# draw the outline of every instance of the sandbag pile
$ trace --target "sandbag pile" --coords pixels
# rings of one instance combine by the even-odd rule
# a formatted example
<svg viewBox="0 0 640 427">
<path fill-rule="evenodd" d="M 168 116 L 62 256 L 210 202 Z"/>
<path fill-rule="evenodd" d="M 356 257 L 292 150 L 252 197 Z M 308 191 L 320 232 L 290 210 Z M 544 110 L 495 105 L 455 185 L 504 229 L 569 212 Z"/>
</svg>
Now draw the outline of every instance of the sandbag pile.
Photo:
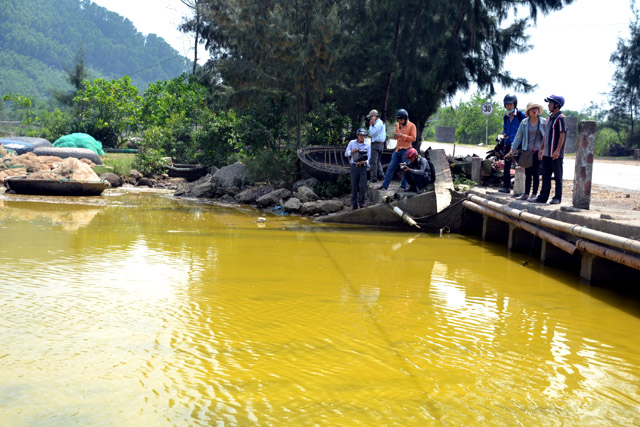
<svg viewBox="0 0 640 427">
<path fill-rule="evenodd" d="M 0 183 L 2 183 L 6 177 L 27 175 L 32 179 L 39 179 L 54 180 L 65 179 L 83 181 L 99 181 L 100 179 L 91 167 L 96 165 L 88 159 L 78 159 L 71 157 L 63 159 L 55 156 L 38 156 L 31 152 L 17 156 L 7 156 L 0 159 Z"/>
</svg>

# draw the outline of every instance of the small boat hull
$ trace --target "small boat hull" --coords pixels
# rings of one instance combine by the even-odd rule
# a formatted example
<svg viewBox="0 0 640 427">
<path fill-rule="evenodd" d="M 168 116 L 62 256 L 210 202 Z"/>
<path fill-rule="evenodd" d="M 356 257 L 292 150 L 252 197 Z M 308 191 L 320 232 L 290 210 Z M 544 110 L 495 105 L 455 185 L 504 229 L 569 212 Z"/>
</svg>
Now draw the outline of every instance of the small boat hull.
<svg viewBox="0 0 640 427">
<path fill-rule="evenodd" d="M 18 194 L 37 195 L 68 196 L 97 196 L 102 194 L 102 192 L 110 186 L 108 182 L 104 181 L 86 181 L 52 180 L 30 179 L 28 177 L 20 176 L 18 177 L 9 177 L 4 179 L 4 185 L 8 191 L 14 192 Z"/>
<path fill-rule="evenodd" d="M 200 165 L 178 164 L 174 164 L 166 167 L 168 171 L 168 176 L 175 178 L 184 178 L 188 181 L 193 181 L 197 180 L 202 177 L 207 175 L 209 169 L 205 166 Z"/>
<path fill-rule="evenodd" d="M 297 152 L 298 157 L 305 171 L 313 177 L 322 181 L 333 181 L 342 176 L 348 176 L 350 172 L 349 159 L 344 154 L 346 147 L 342 146 L 310 146 L 299 149 Z M 382 154 L 381 161 L 383 168 L 386 168 L 390 162 L 393 151 L 385 149 Z"/>
</svg>

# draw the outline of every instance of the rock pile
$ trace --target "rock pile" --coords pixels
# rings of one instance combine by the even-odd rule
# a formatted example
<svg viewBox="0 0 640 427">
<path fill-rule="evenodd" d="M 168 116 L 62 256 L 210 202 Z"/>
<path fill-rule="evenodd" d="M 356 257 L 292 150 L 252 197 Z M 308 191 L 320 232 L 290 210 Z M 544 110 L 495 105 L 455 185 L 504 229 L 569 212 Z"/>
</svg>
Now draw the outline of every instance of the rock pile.
<svg viewBox="0 0 640 427">
<path fill-rule="evenodd" d="M 249 184 L 248 175 L 245 165 L 238 163 L 220 168 L 194 182 L 184 183 L 180 185 L 174 194 L 176 196 L 192 198 L 214 198 L 224 202 L 254 205 L 263 209 L 268 209 L 279 206 L 286 212 L 312 216 L 317 215 L 324 215 L 340 211 L 344 208 L 343 202 L 337 199 L 321 200 L 312 188 L 319 182 L 314 179 L 299 181 L 290 189 L 283 185 L 279 186 L 274 186 L 270 184 Z"/>
</svg>

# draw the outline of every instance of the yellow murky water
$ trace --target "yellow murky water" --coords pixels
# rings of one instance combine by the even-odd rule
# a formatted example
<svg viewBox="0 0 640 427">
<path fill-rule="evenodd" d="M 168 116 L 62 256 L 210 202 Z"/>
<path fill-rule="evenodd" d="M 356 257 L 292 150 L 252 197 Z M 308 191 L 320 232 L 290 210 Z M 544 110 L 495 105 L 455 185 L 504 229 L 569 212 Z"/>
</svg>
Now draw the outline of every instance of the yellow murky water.
<svg viewBox="0 0 640 427">
<path fill-rule="evenodd" d="M 460 236 L 365 231 L 357 228 L 319 226 L 300 218 L 268 216 L 265 224 L 255 223 L 261 213 L 248 208 L 229 208 L 177 200 L 168 196 L 115 193 L 65 204 L 58 199 L 0 195 L 0 426 L 77 425 L 133 426 L 148 425 L 330 426 L 431 425 L 567 426 L 640 425 L 640 312 L 635 301 L 575 284 L 575 278 L 531 263 L 521 266 L 527 255 L 507 257 L 505 249 Z"/>
</svg>

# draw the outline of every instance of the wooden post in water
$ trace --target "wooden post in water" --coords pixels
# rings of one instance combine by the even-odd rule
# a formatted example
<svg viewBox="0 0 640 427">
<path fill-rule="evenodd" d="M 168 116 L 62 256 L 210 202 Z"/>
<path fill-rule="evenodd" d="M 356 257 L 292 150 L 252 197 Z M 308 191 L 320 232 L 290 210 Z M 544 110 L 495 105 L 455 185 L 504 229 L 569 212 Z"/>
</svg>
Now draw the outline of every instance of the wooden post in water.
<svg viewBox="0 0 640 427">
<path fill-rule="evenodd" d="M 574 182 L 573 191 L 573 207 L 583 209 L 589 209 L 590 205 L 592 180 L 593 164 L 595 147 L 596 125 L 596 121 L 581 121 L 578 126 L 578 137 L 575 164 Z"/>
</svg>

